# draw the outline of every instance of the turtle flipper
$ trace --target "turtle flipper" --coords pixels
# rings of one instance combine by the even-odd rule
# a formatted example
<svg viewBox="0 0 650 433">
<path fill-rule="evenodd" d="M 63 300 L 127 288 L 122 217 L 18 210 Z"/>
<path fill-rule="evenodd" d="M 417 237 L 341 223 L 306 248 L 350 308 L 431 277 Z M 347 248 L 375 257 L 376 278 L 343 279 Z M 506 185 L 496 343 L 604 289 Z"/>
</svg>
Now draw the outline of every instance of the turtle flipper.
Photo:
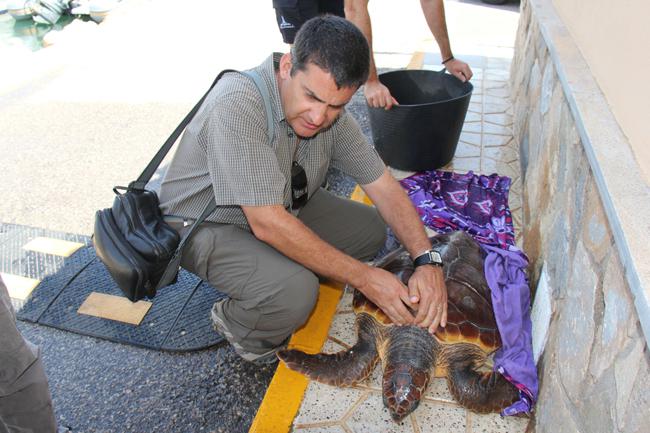
<svg viewBox="0 0 650 433">
<path fill-rule="evenodd" d="M 498 372 L 479 372 L 476 367 L 484 364 L 485 354 L 480 350 L 467 347 L 465 351 L 459 346 L 452 355 L 446 355 L 447 367 L 447 380 L 450 392 L 460 405 L 470 410 L 480 413 L 499 412 L 512 404 L 519 399 L 519 392 L 515 386 L 509 382 Z M 461 346 L 473 346 L 471 345 L 457 345 Z"/>
<path fill-rule="evenodd" d="M 373 370 L 378 358 L 374 336 L 375 328 L 368 318 L 363 314 L 357 317 L 358 341 L 354 346 L 347 350 L 332 354 L 308 354 L 295 349 L 277 351 L 277 356 L 291 369 L 301 373 L 313 380 L 323 383 L 336 386 L 351 386 L 367 378 Z"/>
</svg>

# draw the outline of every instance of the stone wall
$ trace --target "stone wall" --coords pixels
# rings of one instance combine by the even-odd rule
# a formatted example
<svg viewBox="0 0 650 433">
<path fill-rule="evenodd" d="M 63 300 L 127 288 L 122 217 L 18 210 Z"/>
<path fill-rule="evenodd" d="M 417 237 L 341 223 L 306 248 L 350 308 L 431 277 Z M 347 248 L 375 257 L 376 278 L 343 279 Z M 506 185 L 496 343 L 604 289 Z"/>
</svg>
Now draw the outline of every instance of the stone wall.
<svg viewBox="0 0 650 433">
<path fill-rule="evenodd" d="M 524 207 L 523 246 L 530 259 L 531 288 L 535 288 L 543 268 L 549 282 L 552 310 L 546 345 L 539 361 L 540 394 L 532 427 L 539 432 L 647 432 L 650 427 L 650 355 L 611 229 L 596 182 L 564 90 L 532 6 L 535 0 L 522 0 L 520 23 L 511 73 L 511 87 L 514 111 L 514 135 L 520 146 Z"/>
</svg>

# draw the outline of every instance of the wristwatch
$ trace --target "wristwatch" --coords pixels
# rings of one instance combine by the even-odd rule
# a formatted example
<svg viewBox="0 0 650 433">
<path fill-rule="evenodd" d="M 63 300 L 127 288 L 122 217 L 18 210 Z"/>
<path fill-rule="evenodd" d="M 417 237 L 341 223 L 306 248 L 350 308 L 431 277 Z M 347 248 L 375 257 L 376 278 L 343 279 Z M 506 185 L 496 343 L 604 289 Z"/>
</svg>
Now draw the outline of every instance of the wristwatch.
<svg viewBox="0 0 650 433">
<path fill-rule="evenodd" d="M 434 250 L 427 250 L 422 254 L 418 256 L 414 260 L 414 266 L 417 267 L 428 264 L 442 267 L 443 263 L 442 258 L 439 252 Z"/>
</svg>

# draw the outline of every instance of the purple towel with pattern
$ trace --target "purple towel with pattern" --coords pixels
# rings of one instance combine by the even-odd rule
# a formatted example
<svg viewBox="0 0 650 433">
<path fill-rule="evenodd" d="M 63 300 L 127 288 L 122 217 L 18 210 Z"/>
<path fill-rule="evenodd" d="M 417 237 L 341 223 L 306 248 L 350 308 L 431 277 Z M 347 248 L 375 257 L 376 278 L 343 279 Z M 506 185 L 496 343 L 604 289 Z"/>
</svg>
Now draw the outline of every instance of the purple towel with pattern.
<svg viewBox="0 0 650 433">
<path fill-rule="evenodd" d="M 425 225 L 438 232 L 467 231 L 482 247 L 486 254 L 485 265 L 486 279 L 491 290 L 493 307 L 502 342 L 502 346 L 494 356 L 494 369 L 500 373 L 520 390 L 520 400 L 504 410 L 501 415 L 513 415 L 523 412 L 530 412 L 537 398 L 538 388 L 537 370 L 533 361 L 530 312 L 530 291 L 525 271 L 529 259 L 515 245 L 514 229 L 508 203 L 508 194 L 511 181 L 509 177 L 495 175 L 476 175 L 471 172 L 461 174 L 436 170 L 418 173 L 400 181 L 416 207 Z"/>
</svg>

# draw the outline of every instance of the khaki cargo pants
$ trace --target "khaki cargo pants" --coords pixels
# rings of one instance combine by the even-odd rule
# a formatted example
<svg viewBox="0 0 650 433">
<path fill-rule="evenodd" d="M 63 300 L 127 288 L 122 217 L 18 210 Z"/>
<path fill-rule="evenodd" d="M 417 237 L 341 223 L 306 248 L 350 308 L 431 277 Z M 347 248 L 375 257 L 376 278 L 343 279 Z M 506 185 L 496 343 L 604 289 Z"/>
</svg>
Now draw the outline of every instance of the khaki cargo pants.
<svg viewBox="0 0 650 433">
<path fill-rule="evenodd" d="M 231 225 L 211 223 L 204 223 L 196 231 L 183 252 L 182 266 L 229 296 L 225 301 L 215 304 L 212 313 L 214 323 L 243 358 L 252 361 L 269 355 L 306 321 L 316 302 L 319 288 L 319 280 L 315 274 L 258 239 L 250 232 Z M 386 226 L 375 208 L 339 197 L 321 188 L 299 212 L 298 218 L 323 239 L 345 253 L 360 260 L 371 260 L 385 242 Z M 172 227 L 185 234 L 181 224 L 171 223 Z"/>
</svg>

